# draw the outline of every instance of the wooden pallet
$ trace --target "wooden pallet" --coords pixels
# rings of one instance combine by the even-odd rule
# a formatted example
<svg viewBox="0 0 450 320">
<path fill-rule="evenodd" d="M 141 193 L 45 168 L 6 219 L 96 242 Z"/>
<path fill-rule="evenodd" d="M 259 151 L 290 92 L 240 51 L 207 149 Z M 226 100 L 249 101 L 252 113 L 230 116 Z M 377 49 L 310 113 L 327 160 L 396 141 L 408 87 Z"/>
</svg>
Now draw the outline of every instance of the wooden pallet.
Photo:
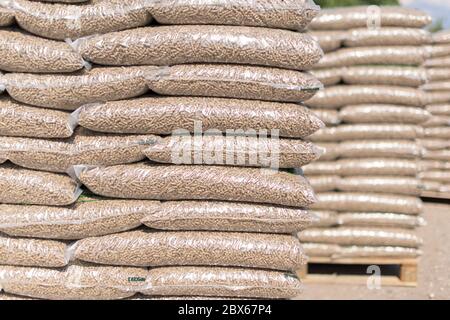
<svg viewBox="0 0 450 320">
<path fill-rule="evenodd" d="M 426 192 L 422 192 L 421 197 L 424 198 L 432 199 L 449 200 L 450 202 L 450 193 L 444 193 L 436 192 L 424 191 Z"/>
<path fill-rule="evenodd" d="M 309 257 L 309 264 L 304 266 L 297 272 L 299 277 L 304 283 L 325 284 L 340 284 L 367 285 L 368 278 L 372 275 L 350 274 L 340 275 L 335 273 L 327 274 L 319 274 L 309 273 L 309 265 L 316 264 L 330 265 L 377 265 L 381 266 L 392 265 L 397 265 L 401 268 L 398 276 L 393 276 L 381 275 L 381 286 L 394 286 L 417 287 L 418 259 L 410 258 L 382 258 L 378 257 L 374 258 L 349 258 L 337 259 L 322 257 Z"/>
</svg>

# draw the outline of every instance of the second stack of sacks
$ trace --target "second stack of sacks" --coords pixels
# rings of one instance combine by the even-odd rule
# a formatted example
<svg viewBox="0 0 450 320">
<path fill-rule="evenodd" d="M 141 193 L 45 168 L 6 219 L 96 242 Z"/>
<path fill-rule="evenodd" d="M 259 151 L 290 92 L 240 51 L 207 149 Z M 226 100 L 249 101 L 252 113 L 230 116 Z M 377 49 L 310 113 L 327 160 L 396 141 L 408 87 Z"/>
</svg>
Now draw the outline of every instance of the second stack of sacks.
<svg viewBox="0 0 450 320">
<path fill-rule="evenodd" d="M 425 69 L 421 67 L 427 57 L 443 54 L 439 50 L 432 51 L 430 45 L 431 35 L 421 28 L 431 22 L 430 17 L 419 11 L 398 7 L 380 7 L 375 13 L 373 6 L 324 10 L 311 24 L 312 33 L 320 42 L 326 53 L 313 72 L 327 87 L 306 103 L 330 126 L 313 135 L 311 139 L 327 149 L 327 153 L 320 161 L 304 167 L 305 175 L 318 192 L 318 202 L 313 207 L 322 219 L 316 226 L 301 233 L 300 238 L 310 256 L 339 258 L 354 257 L 417 257 L 421 253 L 419 249 L 422 243 L 414 229 L 424 223 L 422 218 L 421 183 L 417 176 L 424 151 L 417 139 L 423 137 L 422 123 L 430 118 L 429 112 L 425 110 L 425 95 L 419 88 L 427 80 Z M 375 27 L 370 24 L 373 18 L 379 23 Z"/>
<path fill-rule="evenodd" d="M 305 139 L 325 125 L 319 118 L 300 103 L 314 96 L 323 85 L 306 71 L 321 59 L 323 51 L 312 37 L 302 32 L 320 9 L 309 1 L 259 0 L 193 1 L 103 0 L 81 5 L 12 0 L 0 12 L 0 56 L 1 83 L 4 90 L 0 103 L 0 257 L 0 288 L 8 294 L 47 299 L 117 299 L 134 297 L 137 293 L 152 297 L 195 296 L 265 298 L 292 298 L 300 294 L 301 284 L 294 272 L 306 259 L 295 232 L 305 229 L 315 218 L 305 209 L 317 200 L 308 181 L 283 169 L 303 166 L 317 159 L 324 151 Z"/>
<path fill-rule="evenodd" d="M 433 44 L 434 50 L 438 49 L 448 53 L 446 56 L 431 58 L 425 62 L 429 82 L 421 87 L 426 91 L 427 99 L 427 110 L 432 114 L 432 118 L 423 124 L 424 128 L 424 139 L 421 140 L 423 145 L 427 150 L 420 175 L 426 192 L 438 193 L 442 197 L 450 198 L 450 144 L 449 140 L 450 136 L 450 31 L 444 30 L 433 35 Z M 424 193 L 425 196 L 430 193 Z"/>
</svg>

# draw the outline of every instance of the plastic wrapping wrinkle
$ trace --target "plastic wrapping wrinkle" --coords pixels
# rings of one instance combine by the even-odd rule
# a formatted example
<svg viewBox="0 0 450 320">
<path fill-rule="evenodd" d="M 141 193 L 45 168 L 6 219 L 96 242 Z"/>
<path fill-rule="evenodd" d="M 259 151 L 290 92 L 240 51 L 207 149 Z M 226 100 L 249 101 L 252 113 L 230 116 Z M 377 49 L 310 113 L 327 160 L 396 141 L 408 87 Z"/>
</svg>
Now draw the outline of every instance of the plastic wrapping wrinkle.
<svg viewBox="0 0 450 320">
<path fill-rule="evenodd" d="M 140 65 L 145 64 L 166 66 L 175 64 L 198 63 L 226 63 L 260 65 L 301 70 L 308 69 L 322 58 L 323 53 L 317 42 L 310 35 L 290 31 L 273 29 L 249 27 L 219 26 L 166 26 L 141 28 L 95 36 L 80 40 L 78 50 L 87 60 L 98 64 L 111 65 Z"/>
<path fill-rule="evenodd" d="M 205 267 L 166 267 L 164 268 L 154 268 L 149 271 L 148 289 L 141 291 L 145 294 L 153 296 L 189 296 L 193 295 L 204 296 L 267 298 L 274 299 L 287 299 L 297 297 L 302 291 L 302 286 L 297 277 L 292 274 L 274 271 L 237 268 Z"/>
<path fill-rule="evenodd" d="M 319 12 L 320 7 L 315 5 L 313 1 L 307 0 L 255 0 L 251 1 L 245 0 L 166 0 L 157 2 L 151 5 L 150 11 L 155 20 L 161 24 L 173 24 L 177 25 L 188 24 L 227 25 L 250 26 L 256 26 L 282 29 L 303 30 Z"/>
<path fill-rule="evenodd" d="M 343 107 L 339 111 L 339 117 L 343 122 L 352 123 L 403 123 L 420 124 L 430 119 L 431 115 L 430 112 L 422 108 L 393 105 L 371 104 L 365 105 L 351 105 Z"/>
<path fill-rule="evenodd" d="M 214 166 L 158 165 L 147 163 L 140 163 L 131 165 L 122 165 L 102 168 L 98 167 L 90 168 L 80 167 L 81 171 L 78 176 L 81 182 L 93 192 L 102 196 L 123 198 L 161 200 L 210 200 L 231 201 L 274 204 L 298 207 L 305 207 L 314 202 L 315 198 L 313 190 L 303 177 L 284 172 L 275 172 L 269 169 Z"/>
<path fill-rule="evenodd" d="M 148 271 L 143 268 L 99 266 L 81 265 L 71 265 L 63 269 L 34 268 L 28 267 L 0 266 L 0 285 L 4 291 L 8 293 L 43 299 L 58 300 L 112 300 L 121 299 L 133 296 L 142 289 L 144 285 L 141 281 L 129 281 L 131 278 L 147 280 L 148 275 Z"/>
<path fill-rule="evenodd" d="M 77 53 L 67 44 L 62 42 L 45 39 L 23 33 L 18 31 L 4 30 L 0 30 L 0 70 L 15 72 L 50 73 L 62 73 L 73 72 L 84 68 L 85 64 L 81 56 Z"/>
<path fill-rule="evenodd" d="M 295 270 L 306 261 L 300 243 L 296 237 L 291 235 L 283 235 L 252 233 L 196 232 L 155 232 L 139 230 L 100 237 L 79 240 L 75 245 L 74 258 L 84 261 L 111 265 L 146 266 L 171 266 L 182 265 L 187 266 L 191 265 L 204 266 L 227 266 L 282 270 Z"/>
<path fill-rule="evenodd" d="M 150 97 L 83 106 L 79 114 L 79 124 L 94 131 L 107 132 L 146 134 L 150 133 L 163 135 L 172 134 L 174 130 L 181 128 L 193 133 L 196 127 L 196 122 L 201 123 L 204 131 L 215 129 L 224 132 L 228 130 L 269 130 L 278 129 L 280 136 L 300 138 L 308 136 L 325 125 L 319 118 L 302 105 L 282 103 L 231 99 L 190 97 Z"/>
<path fill-rule="evenodd" d="M 290 234 L 305 229 L 315 221 L 316 217 L 304 209 L 266 205 L 260 205 L 245 203 L 219 202 L 210 201 L 171 201 L 162 203 L 143 217 L 142 222 L 150 228 L 164 230 L 195 230 L 218 231 L 280 233 Z"/>
<path fill-rule="evenodd" d="M 309 99 L 314 96 L 317 91 L 323 88 L 322 84 L 313 76 L 308 73 L 303 73 L 298 71 L 266 67 L 235 65 L 210 64 L 206 65 L 200 64 L 194 65 L 189 64 L 173 66 L 169 69 L 169 73 L 158 78 L 150 77 L 146 83 L 152 91 L 162 95 L 187 96 L 203 96 L 273 101 L 298 102 Z"/>
<path fill-rule="evenodd" d="M 146 215 L 156 210 L 159 206 L 159 202 L 155 201 L 138 200 L 113 200 L 81 197 L 77 203 L 71 206 L 65 207 L 35 206 L 11 205 L 0 204 L 0 231 L 11 236 L 27 237 L 49 239 L 76 240 L 88 237 L 99 236 L 130 230 L 135 228 L 141 225 L 141 219 Z"/>
</svg>

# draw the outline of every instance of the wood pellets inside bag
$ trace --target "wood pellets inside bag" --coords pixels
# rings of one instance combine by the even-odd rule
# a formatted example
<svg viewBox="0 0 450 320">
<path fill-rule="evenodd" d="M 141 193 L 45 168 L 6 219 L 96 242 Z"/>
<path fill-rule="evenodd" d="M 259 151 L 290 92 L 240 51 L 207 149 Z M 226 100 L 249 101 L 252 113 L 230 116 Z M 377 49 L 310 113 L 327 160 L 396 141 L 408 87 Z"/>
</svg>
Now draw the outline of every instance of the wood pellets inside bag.
<svg viewBox="0 0 450 320">
<path fill-rule="evenodd" d="M 431 116 L 430 112 L 418 107 L 411 107 L 395 105 L 369 104 L 365 104 L 361 105 L 351 105 L 343 107 L 339 111 L 339 118 L 343 121 L 349 123 L 392 123 L 419 124 L 429 120 Z"/>
</svg>

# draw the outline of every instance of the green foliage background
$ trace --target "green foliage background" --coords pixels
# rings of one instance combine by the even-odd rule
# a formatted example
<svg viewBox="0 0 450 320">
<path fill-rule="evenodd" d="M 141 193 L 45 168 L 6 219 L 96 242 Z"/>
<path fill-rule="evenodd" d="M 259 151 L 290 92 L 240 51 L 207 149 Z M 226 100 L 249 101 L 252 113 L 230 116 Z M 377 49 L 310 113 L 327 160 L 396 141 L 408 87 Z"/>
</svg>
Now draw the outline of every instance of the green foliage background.
<svg viewBox="0 0 450 320">
<path fill-rule="evenodd" d="M 366 5 L 399 5 L 399 1 L 397 0 L 314 0 L 316 4 L 317 4 L 323 7 L 330 7 L 345 6 Z"/>
</svg>

